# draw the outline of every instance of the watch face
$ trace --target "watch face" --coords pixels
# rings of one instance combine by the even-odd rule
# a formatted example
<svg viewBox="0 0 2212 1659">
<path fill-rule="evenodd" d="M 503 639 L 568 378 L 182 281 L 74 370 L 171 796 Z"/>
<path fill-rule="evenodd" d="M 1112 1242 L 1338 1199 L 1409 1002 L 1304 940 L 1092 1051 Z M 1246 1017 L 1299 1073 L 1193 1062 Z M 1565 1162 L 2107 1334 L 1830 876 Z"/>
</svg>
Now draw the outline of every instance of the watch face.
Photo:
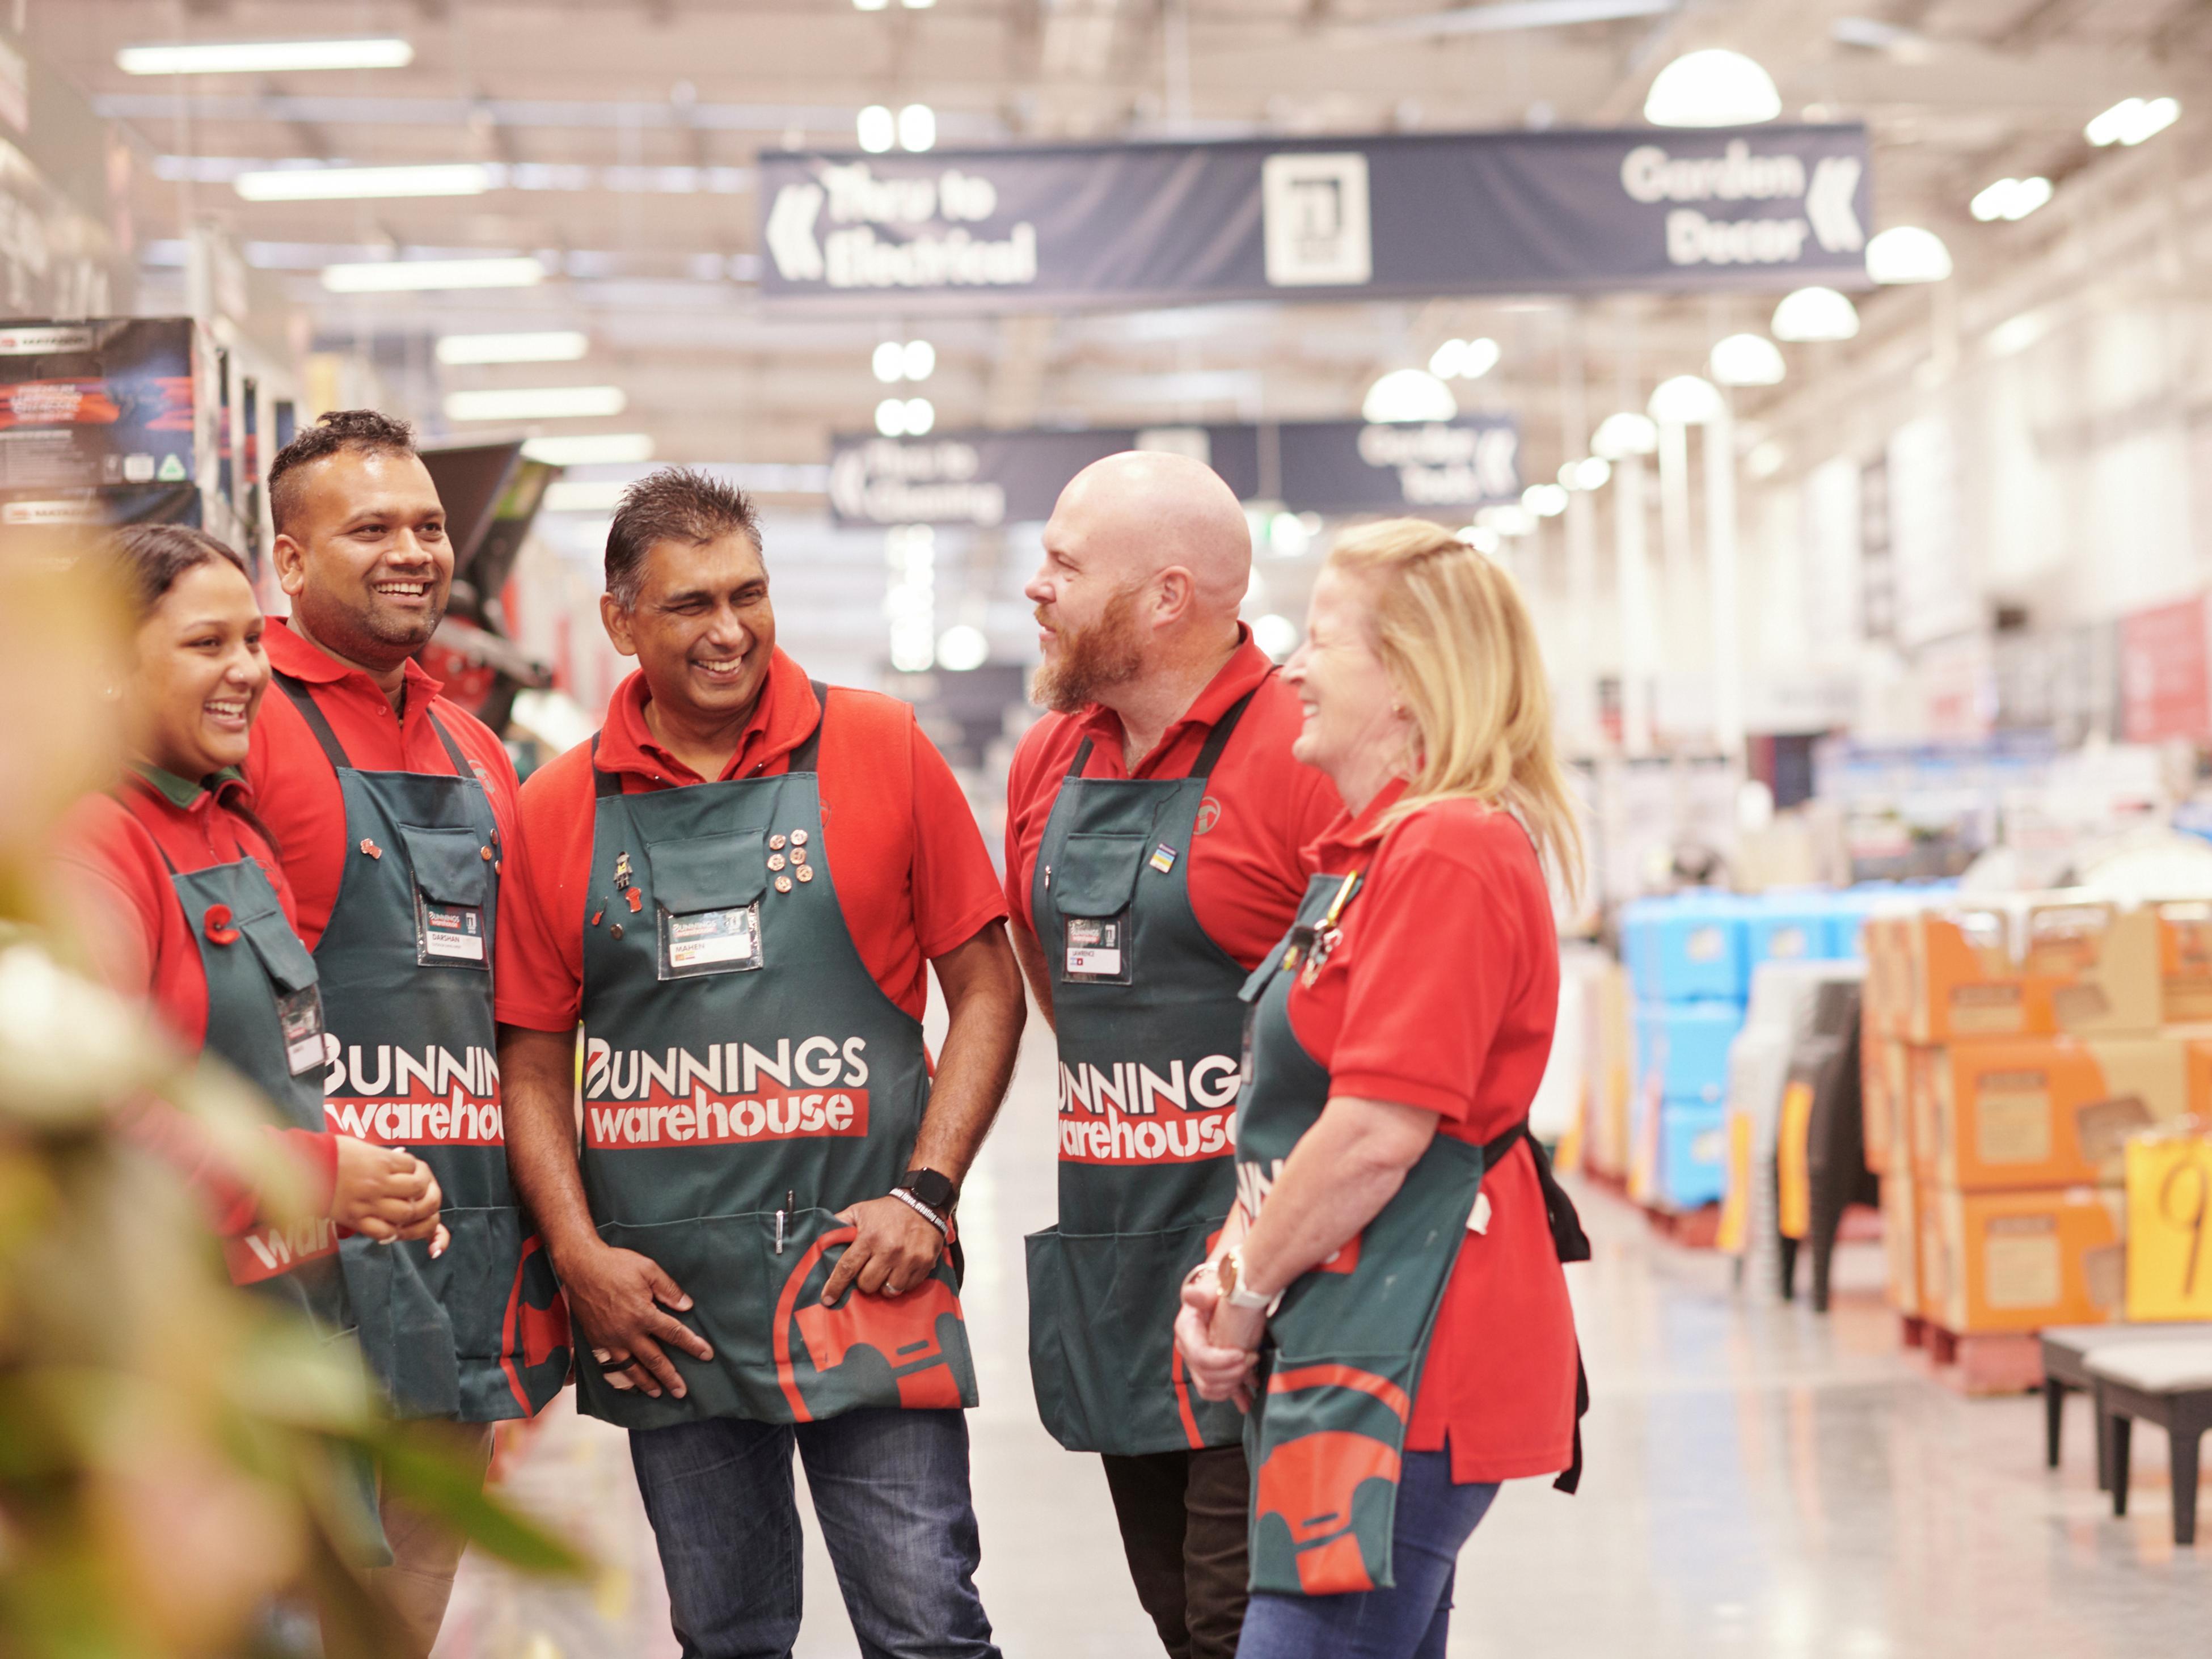
<svg viewBox="0 0 2212 1659">
<path fill-rule="evenodd" d="M 953 1185 L 949 1177 L 933 1169 L 908 1171 L 900 1184 L 922 1203 L 940 1211 L 949 1206 L 954 1195 Z"/>
</svg>

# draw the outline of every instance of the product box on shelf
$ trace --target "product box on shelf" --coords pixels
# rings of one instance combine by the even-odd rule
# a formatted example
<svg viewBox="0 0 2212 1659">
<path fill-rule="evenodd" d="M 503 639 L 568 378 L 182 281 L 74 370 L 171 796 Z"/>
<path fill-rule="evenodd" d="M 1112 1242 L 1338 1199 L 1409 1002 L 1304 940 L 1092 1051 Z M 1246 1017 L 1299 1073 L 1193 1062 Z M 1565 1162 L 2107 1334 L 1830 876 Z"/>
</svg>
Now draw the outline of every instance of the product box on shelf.
<svg viewBox="0 0 2212 1659">
<path fill-rule="evenodd" d="M 2200 901 L 2160 902 L 2154 907 L 2159 920 L 2160 976 L 2164 1020 L 2173 1024 L 2212 1022 L 2212 903 Z"/>
<path fill-rule="evenodd" d="M 1649 1090 L 1656 1077 L 1660 1097 L 1716 1106 L 1726 1099 L 1728 1085 L 1729 1047 L 1745 1019 L 1742 1007 L 1736 1003 L 1702 1000 L 1643 1005 L 1635 1012 L 1637 1071 L 1640 1088 Z"/>
<path fill-rule="evenodd" d="M 1919 1221 L 1915 1181 L 1900 1167 L 1883 1175 L 1881 1182 L 1881 1203 L 1887 1273 L 1887 1294 L 1889 1303 L 1903 1314 L 1917 1316 L 1924 1312 L 1921 1284 Z"/>
<path fill-rule="evenodd" d="M 1742 920 L 1747 978 L 1764 962 L 1825 959 L 1833 954 L 1832 904 L 1822 895 L 1768 895 L 1746 908 Z"/>
<path fill-rule="evenodd" d="M 1863 1035 L 1861 1053 L 1863 1149 L 1868 1169 L 1879 1176 L 1910 1167 L 1909 1132 L 1905 1121 L 1908 1047 L 1899 1039 Z"/>
<path fill-rule="evenodd" d="M 1744 938 L 1745 902 L 1730 894 L 1698 892 L 1632 905 L 1624 919 L 1624 951 L 1638 1000 L 1650 1004 L 1699 999 L 1742 1001 L 1749 984 Z"/>
<path fill-rule="evenodd" d="M 2128 1136 L 2204 1109 L 2212 1082 L 2212 1046 L 2166 1036 L 2104 1038 L 2044 1037 L 1960 1042 L 1929 1052 L 1927 1133 L 1919 1173 L 1942 1185 L 1972 1191 L 2097 1184 L 2120 1181 Z"/>
<path fill-rule="evenodd" d="M 1906 1030 L 1894 1033 L 1920 1042 L 1949 1042 L 1958 1039 L 2048 1035 L 2118 1035 L 2154 1031 L 2162 1022 L 2159 921 L 2154 909 L 2055 894 L 2014 896 L 2001 902 L 1954 905 L 1907 917 L 1905 940 L 1910 975 Z"/>
<path fill-rule="evenodd" d="M 1954 1334 L 2029 1333 L 2053 1325 L 2099 1323 L 2120 1316 L 2124 1304 L 2125 1277 L 2124 1189 L 2080 1187 L 2019 1192 L 1965 1193 L 1946 1188 L 1920 1191 L 1920 1269 L 1924 1316 Z"/>
</svg>

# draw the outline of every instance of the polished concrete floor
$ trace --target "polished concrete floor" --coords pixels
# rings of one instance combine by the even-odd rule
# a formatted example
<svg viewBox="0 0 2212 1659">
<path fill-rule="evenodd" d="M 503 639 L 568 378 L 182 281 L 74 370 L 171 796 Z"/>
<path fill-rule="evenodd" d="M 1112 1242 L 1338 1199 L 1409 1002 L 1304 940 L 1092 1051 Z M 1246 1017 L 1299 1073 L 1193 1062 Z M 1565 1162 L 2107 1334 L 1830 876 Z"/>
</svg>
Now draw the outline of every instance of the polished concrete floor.
<svg viewBox="0 0 2212 1659">
<path fill-rule="evenodd" d="M 1597 1259 L 1571 1272 L 1594 1391 L 1583 1492 L 1570 1499 L 1533 1480 L 1507 1489 L 1462 1557 L 1452 1656 L 1621 1655 L 1646 1659 L 1936 1659 L 1994 1653 L 2028 1659 L 2143 1659 L 2212 1646 L 2212 1547 L 2172 1549 L 2162 1437 L 2138 1434 L 2131 1516 L 2116 1522 L 2094 1487 L 2086 1407 L 2071 1403 L 2064 1467 L 2043 1468 L 2039 1404 L 2027 1397 L 1967 1402 L 1924 1377 L 1896 1345 L 1894 1320 L 1881 1304 L 1879 1246 L 1847 1247 L 1831 1316 L 1764 1304 L 1733 1286 L 1724 1261 L 1662 1244 L 1616 1200 L 1584 1194 Z M 984 1399 L 971 1419 L 985 1603 L 1011 1659 L 1138 1659 L 1160 1651 L 1128 1584 L 1097 1461 L 1062 1452 L 1037 1425 L 1026 1376 L 1021 1236 L 1054 1216 L 1052 1093 L 1048 1053 L 1034 1031 L 1003 1119 L 963 1199 L 969 1275 L 964 1297 Z M 653 1659 L 678 1653 L 621 1435 L 572 1414 L 566 1399 L 501 1454 L 506 1490 L 587 1544 L 604 1568 L 588 1586 L 548 1588 L 469 1559 L 437 1659 Z M 846 1659 L 858 1651 L 819 1539 L 810 1529 L 801 1659 Z"/>
</svg>

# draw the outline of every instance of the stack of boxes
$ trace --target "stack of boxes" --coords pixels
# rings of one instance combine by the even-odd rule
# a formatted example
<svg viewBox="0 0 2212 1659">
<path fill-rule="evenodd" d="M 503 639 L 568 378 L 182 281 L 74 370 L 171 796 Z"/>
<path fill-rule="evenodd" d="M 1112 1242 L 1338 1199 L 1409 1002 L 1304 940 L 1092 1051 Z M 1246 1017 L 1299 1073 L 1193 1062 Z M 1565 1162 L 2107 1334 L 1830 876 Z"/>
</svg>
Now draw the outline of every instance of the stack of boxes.
<svg viewBox="0 0 2212 1659">
<path fill-rule="evenodd" d="M 1913 914 L 1886 913 L 1869 918 L 1863 1054 L 1868 1159 L 1882 1176 L 1892 1299 L 1900 1310 L 1956 1335 L 2032 1332 L 2049 1325 L 2100 1322 L 2120 1316 L 2124 1283 L 2123 1153 L 2129 1135 L 2212 1106 L 2212 1029 L 2199 1024 L 2212 1010 L 2212 910 L 2201 905 L 2122 905 L 2063 892 L 1952 902 Z"/>
<path fill-rule="evenodd" d="M 1730 1047 L 1741 1027 L 1753 972 L 1771 959 L 1814 959 L 1855 954 L 1861 908 L 1846 895 L 1792 891 L 1749 896 L 1701 891 L 1635 902 L 1624 909 L 1621 923 L 1623 954 L 1634 994 L 1631 1197 L 1655 1209 L 1682 1212 L 1719 1200 L 1728 1182 L 1727 1104 Z"/>
</svg>

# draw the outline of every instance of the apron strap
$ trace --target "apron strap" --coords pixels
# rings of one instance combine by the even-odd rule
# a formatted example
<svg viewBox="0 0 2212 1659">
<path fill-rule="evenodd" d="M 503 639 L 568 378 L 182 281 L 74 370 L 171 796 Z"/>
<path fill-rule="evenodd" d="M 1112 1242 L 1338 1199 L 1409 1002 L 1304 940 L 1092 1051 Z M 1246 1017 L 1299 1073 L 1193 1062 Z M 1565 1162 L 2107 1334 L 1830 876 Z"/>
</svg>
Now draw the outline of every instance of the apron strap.
<svg viewBox="0 0 2212 1659">
<path fill-rule="evenodd" d="M 476 778 L 475 770 L 443 722 L 436 715 L 434 708 L 425 708 L 426 716 L 440 738 L 454 768 L 455 775 L 465 780 Z"/>
<path fill-rule="evenodd" d="M 1206 778 L 1218 762 L 1238 724 L 1260 688 L 1255 685 L 1227 710 L 1213 726 L 1204 745 L 1187 776 L 1192 778 Z"/>
<path fill-rule="evenodd" d="M 334 769 L 341 770 L 351 769 L 351 763 L 325 714 L 315 702 L 304 681 L 283 672 L 272 672 L 272 678 L 300 712 Z"/>
<path fill-rule="evenodd" d="M 816 724 L 802 744 L 791 752 L 787 765 L 788 773 L 817 773 L 819 769 L 819 754 L 822 729 L 825 719 L 829 686 L 822 681 L 810 681 L 819 710 Z"/>
<path fill-rule="evenodd" d="M 594 795 L 598 800 L 620 796 L 624 791 L 621 775 L 603 770 L 596 767 L 596 757 L 601 738 L 596 732 L 591 740 L 591 750 L 593 764 Z"/>
<path fill-rule="evenodd" d="M 1066 776 L 1070 779 L 1080 779 L 1093 750 L 1093 740 L 1086 736 L 1079 747 Z"/>
<path fill-rule="evenodd" d="M 1485 1175 L 1521 1140 L 1527 1139 L 1545 1200 L 1547 1218 L 1559 1260 L 1564 1264 L 1591 1260 L 1591 1247 L 1571 1200 L 1559 1182 L 1543 1145 L 1528 1133 L 1526 1119 L 1483 1146 Z M 1577 1491 L 1583 1462 L 1581 1424 L 1589 1407 L 1589 1396 L 1586 1369 L 1577 1346 L 1575 1417 L 1571 1466 L 1554 1480 L 1555 1489 L 1571 1494 Z"/>
</svg>

